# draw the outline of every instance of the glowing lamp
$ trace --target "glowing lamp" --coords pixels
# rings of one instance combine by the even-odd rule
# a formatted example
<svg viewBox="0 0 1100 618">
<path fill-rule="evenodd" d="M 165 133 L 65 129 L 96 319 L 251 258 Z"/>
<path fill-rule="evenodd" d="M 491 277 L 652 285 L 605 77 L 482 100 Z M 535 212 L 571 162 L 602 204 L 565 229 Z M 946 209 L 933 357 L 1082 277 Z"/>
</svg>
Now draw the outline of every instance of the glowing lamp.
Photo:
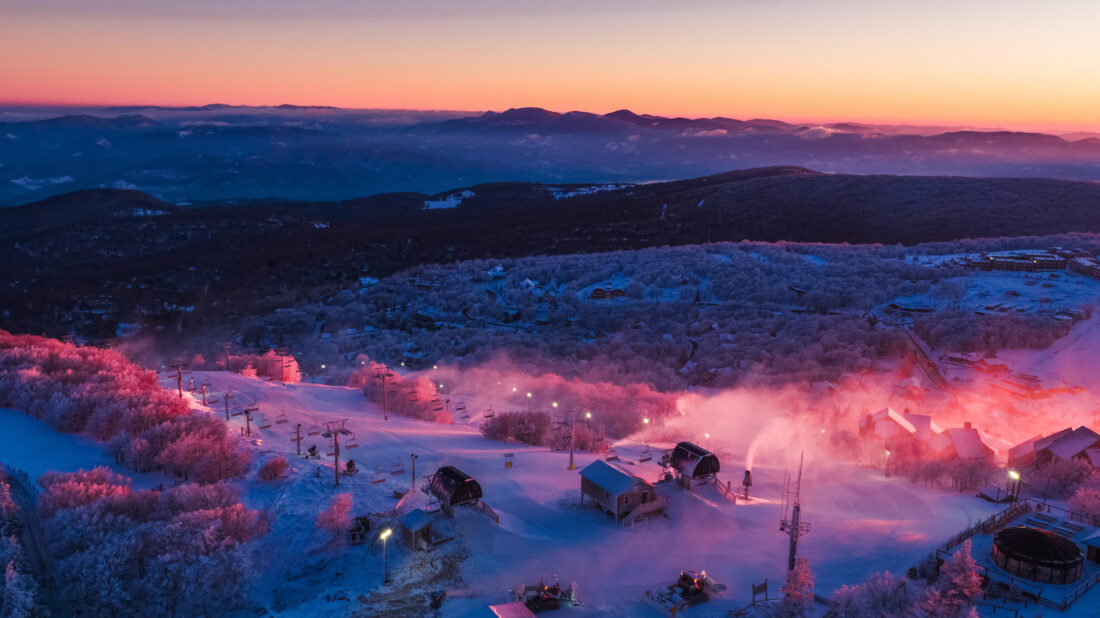
<svg viewBox="0 0 1100 618">
<path fill-rule="evenodd" d="M 1014 470 L 1010 470 L 1008 473 L 1009 476 L 1012 480 L 1017 481 L 1020 479 L 1020 475 L 1018 471 Z"/>
<path fill-rule="evenodd" d="M 748 487 L 752 486 L 751 470 L 746 470 L 744 476 L 743 482 L 743 486 Z"/>
<path fill-rule="evenodd" d="M 380 537 L 382 540 L 386 540 L 392 533 L 392 529 L 388 528 L 381 532 Z"/>
</svg>

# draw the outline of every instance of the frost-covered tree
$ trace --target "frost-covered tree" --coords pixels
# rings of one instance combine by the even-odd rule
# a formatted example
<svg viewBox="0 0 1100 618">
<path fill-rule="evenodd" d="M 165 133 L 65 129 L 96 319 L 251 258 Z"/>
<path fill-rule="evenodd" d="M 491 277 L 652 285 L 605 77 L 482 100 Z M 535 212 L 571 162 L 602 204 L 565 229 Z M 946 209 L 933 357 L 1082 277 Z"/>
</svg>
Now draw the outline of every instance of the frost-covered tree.
<svg viewBox="0 0 1100 618">
<path fill-rule="evenodd" d="M 807 557 L 803 556 L 796 561 L 795 568 L 788 572 L 785 583 L 781 590 L 783 597 L 777 611 L 777 616 L 784 618 L 800 618 L 805 616 L 814 603 L 814 575 L 809 565 Z"/>
<path fill-rule="evenodd" d="M 833 607 L 827 614 L 830 618 L 880 618 L 887 616 L 902 618 L 923 618 L 927 616 L 918 612 L 916 605 L 925 590 L 919 582 L 905 578 L 892 576 L 889 572 L 873 574 L 865 583 L 849 586 L 843 586 L 832 595 Z"/>
<path fill-rule="evenodd" d="M 257 475 L 260 480 L 267 481 L 272 481 L 280 478 L 284 476 L 289 466 L 289 464 L 283 456 L 276 456 L 263 464 L 258 470 Z"/>
<path fill-rule="evenodd" d="M 331 531 L 334 537 L 339 536 L 341 530 L 347 529 L 350 525 L 350 512 L 353 503 L 353 499 L 351 493 L 343 493 L 337 495 L 333 500 L 329 508 L 318 514 L 315 521 L 317 527 Z"/>
<path fill-rule="evenodd" d="M 975 609 L 974 603 L 982 595 L 983 578 L 976 562 L 971 555 L 971 540 L 967 539 L 948 561 L 941 566 L 939 576 L 934 584 L 928 588 L 925 595 L 918 604 L 918 608 L 932 616 L 941 616 L 947 618 L 971 615 Z"/>
</svg>

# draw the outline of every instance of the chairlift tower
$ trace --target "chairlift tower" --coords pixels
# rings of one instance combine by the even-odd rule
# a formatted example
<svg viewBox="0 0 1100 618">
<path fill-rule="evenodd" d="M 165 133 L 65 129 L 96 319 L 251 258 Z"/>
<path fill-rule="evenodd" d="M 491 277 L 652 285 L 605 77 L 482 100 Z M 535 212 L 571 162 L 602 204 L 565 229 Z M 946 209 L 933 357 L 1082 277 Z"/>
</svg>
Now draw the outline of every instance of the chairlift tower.
<svg viewBox="0 0 1100 618">
<path fill-rule="evenodd" d="M 335 481 L 334 486 L 339 487 L 339 460 L 340 454 L 339 435 L 350 435 L 352 433 L 344 427 L 347 419 L 339 419 L 341 420 L 327 421 L 325 425 L 326 430 L 321 435 L 333 441 L 334 471 L 334 477 Z"/>
<path fill-rule="evenodd" d="M 809 523 L 801 521 L 801 513 L 799 497 L 804 454 L 800 456 L 800 462 L 797 477 L 792 491 L 789 475 L 786 481 L 786 491 L 784 501 L 784 514 L 786 515 L 788 504 L 790 508 L 790 514 L 781 520 L 780 531 L 787 533 L 789 537 L 788 573 L 795 568 L 798 538 L 810 532 L 811 527 Z"/>
<path fill-rule="evenodd" d="M 394 374 L 387 369 L 374 373 L 374 377 L 381 380 L 383 395 L 383 404 L 384 420 L 388 422 L 388 391 L 386 385 L 387 378 L 394 377 Z"/>
<path fill-rule="evenodd" d="M 252 413 L 257 411 L 260 409 L 257 407 L 247 407 L 243 409 L 246 420 L 246 435 L 250 437 L 251 435 L 251 427 Z"/>
</svg>

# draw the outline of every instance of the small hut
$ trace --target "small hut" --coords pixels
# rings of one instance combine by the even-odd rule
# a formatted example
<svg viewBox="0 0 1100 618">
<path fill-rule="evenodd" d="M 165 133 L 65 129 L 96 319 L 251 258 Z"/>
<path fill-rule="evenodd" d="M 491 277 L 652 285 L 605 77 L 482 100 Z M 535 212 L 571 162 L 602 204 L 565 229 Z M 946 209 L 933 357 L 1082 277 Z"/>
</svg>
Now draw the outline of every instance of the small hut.
<svg viewBox="0 0 1100 618">
<path fill-rule="evenodd" d="M 995 535 L 992 550 L 992 556 L 995 564 L 1011 575 L 1037 582 L 1058 585 L 1070 584 L 1079 580 L 1082 574 L 1084 554 L 1080 548 L 1071 540 L 1049 531 L 1025 526 L 1016 526 L 1002 530 Z"/>
<path fill-rule="evenodd" d="M 1086 559 L 1093 563 L 1100 564 L 1100 530 L 1082 540 L 1087 549 Z"/>
<path fill-rule="evenodd" d="M 427 551 L 432 548 L 431 531 L 431 517 L 424 511 L 418 508 L 408 512 L 400 518 L 400 529 L 402 538 L 413 550 Z"/>
<path fill-rule="evenodd" d="M 653 485 L 619 467 L 601 460 L 597 460 L 580 471 L 581 478 L 582 504 L 586 495 L 606 513 L 612 515 L 616 522 L 631 523 L 638 518 L 650 513 L 663 510 L 666 501 L 657 495 Z"/>
<path fill-rule="evenodd" d="M 445 466 L 438 469 L 432 478 L 429 485 L 431 494 L 444 506 L 450 507 L 476 504 L 482 497 L 482 489 L 475 479 L 452 466 Z"/>
<path fill-rule="evenodd" d="M 669 464 L 676 472 L 677 481 L 684 487 L 691 488 L 714 478 L 720 469 L 719 461 L 715 454 L 692 443 L 684 441 L 677 444 L 669 458 Z"/>
</svg>

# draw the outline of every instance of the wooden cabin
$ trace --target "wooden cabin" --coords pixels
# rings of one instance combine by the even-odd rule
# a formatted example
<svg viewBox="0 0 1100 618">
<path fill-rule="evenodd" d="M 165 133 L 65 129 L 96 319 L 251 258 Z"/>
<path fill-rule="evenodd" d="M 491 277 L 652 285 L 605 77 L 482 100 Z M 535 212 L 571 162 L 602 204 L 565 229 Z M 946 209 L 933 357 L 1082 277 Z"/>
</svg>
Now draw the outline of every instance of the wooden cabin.
<svg viewBox="0 0 1100 618">
<path fill-rule="evenodd" d="M 400 530 L 402 538 L 412 549 L 420 551 L 427 551 L 432 548 L 431 529 L 431 517 L 421 509 L 413 509 L 400 518 Z"/>
<path fill-rule="evenodd" d="M 637 519 L 646 515 L 664 510 L 667 501 L 656 494 L 654 485 L 632 474 L 621 467 L 609 463 L 603 460 L 597 460 L 580 471 L 581 481 L 582 505 L 586 496 L 605 513 L 614 517 L 617 523 L 631 524 Z"/>
</svg>

